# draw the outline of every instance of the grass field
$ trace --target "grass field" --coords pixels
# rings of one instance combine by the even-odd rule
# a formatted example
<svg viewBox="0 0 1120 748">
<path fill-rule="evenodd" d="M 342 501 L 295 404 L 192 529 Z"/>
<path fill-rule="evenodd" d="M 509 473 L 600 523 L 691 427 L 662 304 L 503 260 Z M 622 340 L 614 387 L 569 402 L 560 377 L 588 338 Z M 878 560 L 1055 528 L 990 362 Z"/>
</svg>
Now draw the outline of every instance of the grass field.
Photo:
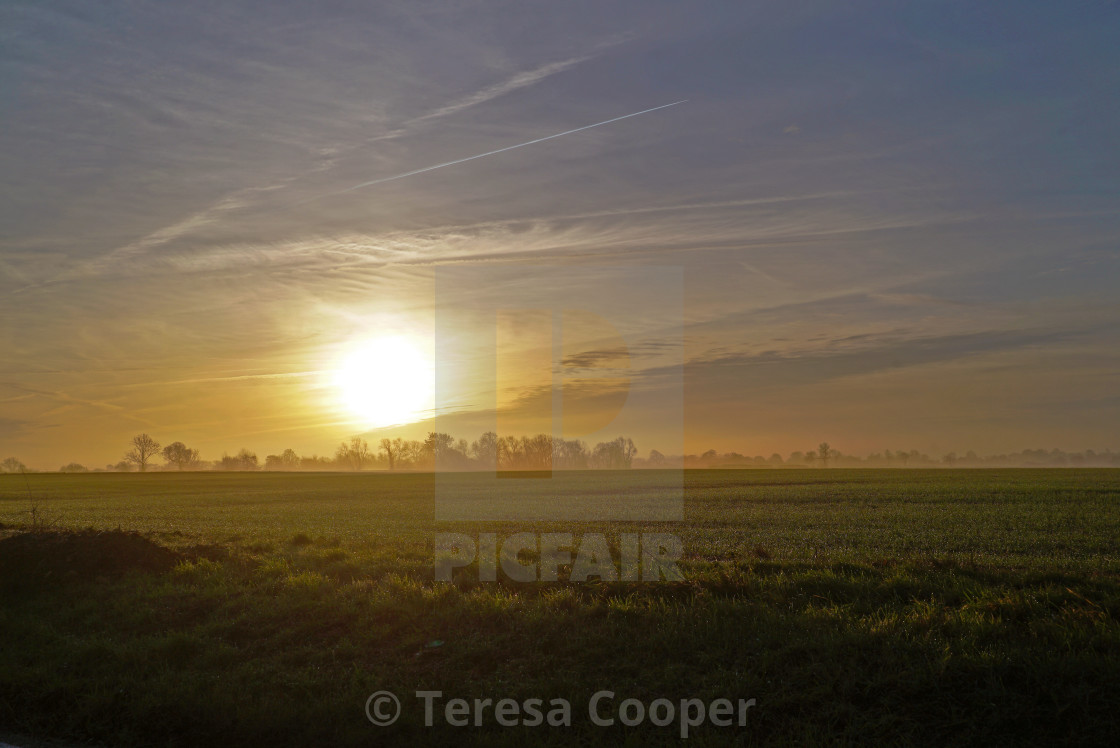
<svg viewBox="0 0 1120 748">
<path fill-rule="evenodd" d="M 111 745 L 646 745 L 678 742 L 677 727 L 595 727 L 585 713 L 590 694 L 608 688 L 620 699 L 756 698 L 745 728 L 702 725 L 689 734 L 692 745 L 1113 745 L 1120 728 L 1120 470 L 761 470 L 686 472 L 684 522 L 659 524 L 435 523 L 431 474 L 184 474 L 0 475 L 0 536 L 55 529 L 135 530 L 182 556 L 169 570 L 102 575 L 87 565 L 67 574 L 24 574 L 0 553 L 0 739 L 7 732 Z M 433 582 L 434 533 L 479 531 L 672 532 L 684 540 L 684 583 L 480 583 L 468 568 L 451 584 Z M 571 727 L 422 727 L 416 690 L 442 690 L 447 698 L 566 698 L 572 705 Z M 362 711 L 368 695 L 384 688 L 400 695 L 405 711 L 393 727 L 374 727 Z M 647 478 L 638 472 L 591 472 L 579 479 L 624 495 Z"/>
</svg>

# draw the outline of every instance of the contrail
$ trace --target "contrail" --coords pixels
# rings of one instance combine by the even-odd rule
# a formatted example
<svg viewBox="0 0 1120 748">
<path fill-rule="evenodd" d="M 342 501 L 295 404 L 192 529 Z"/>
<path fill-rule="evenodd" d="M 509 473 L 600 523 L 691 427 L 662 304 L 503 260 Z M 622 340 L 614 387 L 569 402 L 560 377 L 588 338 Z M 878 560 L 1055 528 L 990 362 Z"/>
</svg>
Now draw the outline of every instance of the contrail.
<svg viewBox="0 0 1120 748">
<path fill-rule="evenodd" d="M 644 114 L 687 102 L 687 99 L 613 118 L 608 120 L 540 138 L 476 155 L 431 166 L 384 178 L 366 182 L 335 192 L 326 194 L 331 195 L 344 193 L 370 186 L 400 179 L 441 168 L 454 165 L 546 141 Z"/>
</svg>

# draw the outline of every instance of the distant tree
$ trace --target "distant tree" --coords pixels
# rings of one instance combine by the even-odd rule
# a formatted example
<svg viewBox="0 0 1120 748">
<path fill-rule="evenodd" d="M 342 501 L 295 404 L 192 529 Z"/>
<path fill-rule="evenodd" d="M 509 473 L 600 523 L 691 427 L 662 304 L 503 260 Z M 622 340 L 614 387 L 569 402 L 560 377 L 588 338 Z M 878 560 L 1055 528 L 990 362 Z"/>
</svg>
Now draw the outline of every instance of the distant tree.
<svg viewBox="0 0 1120 748">
<path fill-rule="evenodd" d="M 388 462 L 389 469 L 392 470 L 396 467 L 396 462 L 398 457 L 399 451 L 398 445 L 400 440 L 393 441 L 388 438 L 383 438 L 380 442 L 380 451 L 385 454 Z"/>
<path fill-rule="evenodd" d="M 301 470 L 319 470 L 323 471 L 330 470 L 335 466 L 333 461 L 329 458 L 315 455 L 303 456 L 299 458 L 299 466 Z"/>
<path fill-rule="evenodd" d="M 665 465 L 666 459 L 663 453 L 655 449 L 652 449 L 649 454 L 647 462 L 650 466 L 659 467 Z"/>
<path fill-rule="evenodd" d="M 239 465 L 239 469 L 244 470 L 256 470 L 258 467 L 258 458 L 256 454 L 247 449 L 243 448 L 238 453 L 236 457 Z"/>
<path fill-rule="evenodd" d="M 515 437 L 509 436 L 505 436 L 497 439 L 495 448 L 496 458 L 496 464 L 499 469 L 516 469 L 522 466 L 523 460 L 522 446 L 520 440 Z"/>
<path fill-rule="evenodd" d="M 258 469 L 258 458 L 256 454 L 247 449 L 242 448 L 235 456 L 224 455 L 214 466 L 221 470 L 232 471 L 253 471 Z"/>
<path fill-rule="evenodd" d="M 76 462 L 72 462 L 58 469 L 60 473 L 84 473 L 89 472 L 88 468 Z"/>
<path fill-rule="evenodd" d="M 637 450 L 631 438 L 620 437 L 610 442 L 598 443 L 592 452 L 592 463 L 595 467 L 611 469 L 628 469 L 632 467 L 632 462 Z"/>
<path fill-rule="evenodd" d="M 524 468 L 536 470 L 550 470 L 553 465 L 554 440 L 550 434 L 539 434 L 532 437 L 521 437 L 521 450 Z"/>
<path fill-rule="evenodd" d="M 175 465 L 179 471 L 192 467 L 198 466 L 199 458 L 199 450 L 188 448 L 183 442 L 176 441 L 163 448 L 162 455 L 168 466 Z"/>
<path fill-rule="evenodd" d="M 497 467 L 498 441 L 498 437 L 496 433 L 491 431 L 483 434 L 474 442 L 471 445 L 469 454 L 478 462 L 481 467 L 488 469 L 493 469 Z"/>
<path fill-rule="evenodd" d="M 776 466 L 783 464 L 783 459 L 781 455 L 777 453 L 773 453 L 769 459 L 769 463 Z"/>
<path fill-rule="evenodd" d="M 374 458 L 374 454 L 370 449 L 367 442 L 356 437 L 351 439 L 350 450 L 350 458 L 353 465 L 360 471 L 368 463 L 372 462 Z"/>
<path fill-rule="evenodd" d="M 365 463 L 372 459 L 372 454 L 369 449 L 367 442 L 359 437 L 352 437 L 349 444 L 343 442 L 336 452 L 336 461 L 354 471 L 361 471 Z"/>
<path fill-rule="evenodd" d="M 137 466 L 140 472 L 145 472 L 151 459 L 160 452 L 160 444 L 146 433 L 133 436 L 132 443 L 133 447 L 125 456 L 125 460 Z"/>
<path fill-rule="evenodd" d="M 451 435 L 444 433 L 430 432 L 427 437 L 424 443 L 425 454 L 432 460 L 434 466 L 441 467 L 446 465 L 453 460 L 454 443 L 454 439 Z"/>
<path fill-rule="evenodd" d="M 827 468 L 829 460 L 834 456 L 834 453 L 830 446 L 827 442 L 822 442 L 818 448 L 818 455 L 823 467 Z"/>
<path fill-rule="evenodd" d="M 399 465 L 416 468 L 426 467 L 429 460 L 429 456 L 424 443 L 416 440 L 394 440 L 399 443 Z"/>
<path fill-rule="evenodd" d="M 126 460 L 122 460 L 108 468 L 117 472 L 131 472 L 134 466 L 130 461 Z"/>
<path fill-rule="evenodd" d="M 266 456 L 265 467 L 268 470 L 294 470 L 299 468 L 301 464 L 301 458 L 295 451 L 289 448 L 284 450 L 280 455 L 270 455 Z"/>
<path fill-rule="evenodd" d="M 21 461 L 14 457 L 7 457 L 0 465 L 0 472 L 15 473 L 22 473 L 27 471 L 26 466 Z"/>
<path fill-rule="evenodd" d="M 586 469 L 589 465 L 590 454 L 586 443 L 580 440 L 567 440 L 560 438 L 553 440 L 553 449 L 552 466 L 557 469 Z"/>
</svg>

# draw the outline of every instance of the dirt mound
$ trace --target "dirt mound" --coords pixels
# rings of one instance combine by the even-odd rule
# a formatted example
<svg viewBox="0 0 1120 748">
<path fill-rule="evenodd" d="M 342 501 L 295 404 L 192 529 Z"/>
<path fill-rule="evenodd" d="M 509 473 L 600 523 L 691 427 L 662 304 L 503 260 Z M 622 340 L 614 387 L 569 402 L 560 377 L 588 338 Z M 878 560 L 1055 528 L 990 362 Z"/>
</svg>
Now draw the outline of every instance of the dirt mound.
<svg viewBox="0 0 1120 748">
<path fill-rule="evenodd" d="M 129 571 L 166 572 L 182 559 L 181 555 L 134 532 L 114 531 L 100 532 L 91 530 L 76 532 L 37 532 L 20 534 L 0 540 L 0 587 L 10 588 L 17 587 L 52 586 L 121 575 Z"/>
</svg>

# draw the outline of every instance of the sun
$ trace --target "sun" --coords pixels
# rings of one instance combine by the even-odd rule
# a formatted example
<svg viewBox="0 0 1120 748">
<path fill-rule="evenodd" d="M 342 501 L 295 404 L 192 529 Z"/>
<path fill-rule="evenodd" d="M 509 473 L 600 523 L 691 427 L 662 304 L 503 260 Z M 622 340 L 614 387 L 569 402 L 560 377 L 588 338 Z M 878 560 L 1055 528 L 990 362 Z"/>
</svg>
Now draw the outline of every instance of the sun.
<svg viewBox="0 0 1120 748">
<path fill-rule="evenodd" d="M 383 337 L 362 341 L 353 345 L 341 359 L 334 372 L 333 383 L 337 391 L 341 406 L 368 427 L 381 427 L 414 422 L 430 415 L 434 404 L 434 375 L 432 362 L 413 341 L 402 337 Z"/>
</svg>

